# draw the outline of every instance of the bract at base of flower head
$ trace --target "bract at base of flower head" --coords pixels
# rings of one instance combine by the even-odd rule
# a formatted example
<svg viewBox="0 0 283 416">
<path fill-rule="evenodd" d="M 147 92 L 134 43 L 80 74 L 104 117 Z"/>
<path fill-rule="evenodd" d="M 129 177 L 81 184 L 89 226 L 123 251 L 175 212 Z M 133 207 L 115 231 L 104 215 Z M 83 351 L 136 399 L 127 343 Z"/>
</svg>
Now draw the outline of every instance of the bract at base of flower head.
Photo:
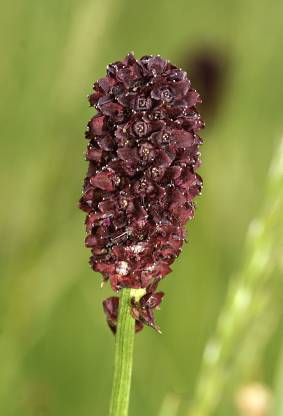
<svg viewBox="0 0 283 416">
<path fill-rule="evenodd" d="M 145 325 L 150 326 L 156 330 L 157 332 L 161 332 L 159 326 L 155 322 L 154 315 L 153 313 L 154 309 L 158 309 L 161 303 L 164 296 L 164 292 L 151 292 L 149 291 L 139 298 L 133 296 L 131 299 L 131 313 L 135 321 L 135 331 L 138 332 L 142 330 Z M 103 308 L 106 316 L 107 322 L 111 330 L 115 335 L 117 328 L 118 317 L 119 311 L 119 297 L 115 296 L 114 297 L 110 297 L 103 301 Z"/>
</svg>

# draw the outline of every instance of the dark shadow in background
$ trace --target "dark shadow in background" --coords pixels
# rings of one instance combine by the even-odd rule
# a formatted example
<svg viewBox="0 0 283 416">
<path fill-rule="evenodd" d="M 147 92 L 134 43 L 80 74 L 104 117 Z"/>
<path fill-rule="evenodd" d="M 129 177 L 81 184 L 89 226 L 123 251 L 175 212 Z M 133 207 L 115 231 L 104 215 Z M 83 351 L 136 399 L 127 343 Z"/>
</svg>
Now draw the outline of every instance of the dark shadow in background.
<svg viewBox="0 0 283 416">
<path fill-rule="evenodd" d="M 207 46 L 199 46 L 189 53 L 183 55 L 182 62 L 183 69 L 187 71 L 189 79 L 191 79 L 193 87 L 197 89 L 201 96 L 203 101 L 201 108 L 201 113 L 204 119 L 210 124 L 217 115 L 223 98 L 226 92 L 230 70 L 230 61 L 225 50 L 219 47 L 205 45 Z"/>
</svg>

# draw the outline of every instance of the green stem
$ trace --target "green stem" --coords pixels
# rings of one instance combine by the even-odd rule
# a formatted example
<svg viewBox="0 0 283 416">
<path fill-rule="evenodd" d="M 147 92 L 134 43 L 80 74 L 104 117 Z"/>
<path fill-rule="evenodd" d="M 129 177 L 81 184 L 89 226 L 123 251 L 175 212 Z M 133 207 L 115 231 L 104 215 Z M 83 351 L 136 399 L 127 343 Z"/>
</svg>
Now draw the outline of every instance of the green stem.
<svg viewBox="0 0 283 416">
<path fill-rule="evenodd" d="M 109 416 L 127 416 L 128 412 L 132 369 L 135 328 L 135 321 L 131 315 L 130 311 L 131 289 L 122 289 L 120 297 L 119 306 L 118 322 L 116 338 L 115 366 L 112 393 Z"/>
</svg>

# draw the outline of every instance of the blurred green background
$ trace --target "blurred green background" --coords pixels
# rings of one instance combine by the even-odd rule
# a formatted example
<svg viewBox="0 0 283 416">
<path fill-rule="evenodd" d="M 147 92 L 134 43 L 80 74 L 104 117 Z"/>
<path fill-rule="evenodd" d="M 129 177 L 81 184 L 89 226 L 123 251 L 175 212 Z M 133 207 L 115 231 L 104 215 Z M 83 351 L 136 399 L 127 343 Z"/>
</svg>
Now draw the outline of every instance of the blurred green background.
<svg viewBox="0 0 283 416">
<path fill-rule="evenodd" d="M 272 240 L 273 246 L 264 275 L 264 285 L 252 280 L 255 292 L 260 286 L 264 301 L 243 312 L 245 319 L 251 312 L 251 319 L 237 324 L 238 311 L 234 310 L 237 321 L 228 325 L 230 336 L 217 330 L 221 316 L 229 316 L 229 287 L 243 268 L 249 251 L 245 244 L 249 223 L 273 204 L 265 201 L 268 169 L 283 132 L 283 38 L 282 27 L 283 3 L 279 0 L 200 1 L 66 0 L 16 0 L 1 3 L 1 54 L 1 202 L 0 227 L 1 231 L 0 324 L 0 416 L 107 416 L 112 379 L 114 351 L 114 339 L 105 322 L 101 301 L 111 293 L 109 287 L 100 290 L 100 277 L 88 268 L 89 251 L 84 248 L 84 215 L 76 207 L 87 167 L 83 155 L 86 145 L 84 138 L 85 125 L 93 113 L 85 97 L 94 81 L 104 75 L 106 64 L 121 59 L 132 49 L 138 57 L 147 54 L 159 54 L 186 69 L 194 84 L 200 88 L 206 102 L 202 105 L 207 123 L 202 150 L 204 188 L 195 219 L 189 226 L 189 243 L 174 266 L 174 272 L 160 284 L 166 295 L 157 319 L 163 332 L 160 336 L 148 327 L 136 337 L 134 369 L 130 416 L 187 416 L 194 401 L 197 407 L 189 414 L 195 416 L 219 416 L 242 415 L 252 416 L 283 415 L 283 363 L 281 349 L 283 339 L 282 310 L 282 256 L 283 210 L 277 207 L 275 223 L 266 230 L 261 242 Z M 207 341 L 216 335 L 230 353 L 207 365 L 204 353 L 212 344 Z M 259 414 L 242 403 L 253 398 L 245 386 L 250 386 L 257 400 L 264 401 Z M 272 411 L 266 410 L 265 398 L 272 396 L 275 404 Z M 278 186 L 273 195 L 282 194 L 282 187 Z M 210 380 L 207 388 L 200 387 L 205 379 Z M 210 404 L 201 411 L 202 399 Z M 251 291 L 249 301 L 257 298 L 257 294 Z"/>
</svg>

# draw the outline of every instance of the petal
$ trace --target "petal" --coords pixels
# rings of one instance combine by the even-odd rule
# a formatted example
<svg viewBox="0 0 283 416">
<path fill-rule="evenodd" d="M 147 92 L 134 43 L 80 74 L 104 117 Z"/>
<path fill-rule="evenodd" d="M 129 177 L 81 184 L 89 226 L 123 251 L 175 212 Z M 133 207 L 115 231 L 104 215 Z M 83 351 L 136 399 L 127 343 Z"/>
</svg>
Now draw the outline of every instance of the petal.
<svg viewBox="0 0 283 416">
<path fill-rule="evenodd" d="M 170 166 L 170 167 L 166 169 L 166 174 L 165 172 L 166 180 L 170 182 L 171 181 L 176 179 L 181 175 L 182 169 L 180 166 Z"/>
<path fill-rule="evenodd" d="M 193 170 L 192 168 L 183 168 L 182 174 L 178 180 L 176 182 L 177 185 L 180 186 L 188 188 L 194 184 L 196 180 L 196 175 Z"/>
<path fill-rule="evenodd" d="M 186 77 L 186 72 L 182 70 L 178 69 L 173 69 L 171 70 L 170 70 L 167 76 L 167 80 L 168 79 L 172 81 L 180 81 L 184 80 L 187 76 Z M 189 82 L 189 80 L 186 81 Z"/>
<path fill-rule="evenodd" d="M 86 158 L 89 162 L 90 161 L 100 162 L 102 157 L 102 150 L 100 149 L 96 149 L 91 146 L 87 148 Z"/>
<path fill-rule="evenodd" d="M 124 119 L 123 108 L 120 104 L 111 102 L 105 104 L 100 107 L 102 113 L 108 116 L 113 118 L 114 121 L 121 121 Z"/>
<path fill-rule="evenodd" d="M 177 148 L 186 148 L 190 146 L 194 143 L 194 138 L 193 134 L 182 129 L 183 130 L 179 130 L 175 129 L 176 130 L 172 130 L 172 136 L 174 139 L 174 143 Z"/>
<path fill-rule="evenodd" d="M 146 220 L 148 216 L 148 214 L 145 208 L 139 205 L 138 205 L 135 210 L 134 216 L 135 214 L 135 220 L 139 223 L 140 223 Z"/>
<path fill-rule="evenodd" d="M 86 247 L 92 247 L 96 245 L 97 243 L 97 238 L 92 234 L 91 234 L 86 237 L 85 242 Z"/>
<path fill-rule="evenodd" d="M 192 219 L 194 215 L 194 211 L 193 208 L 189 208 L 179 207 L 175 209 L 175 214 L 179 221 L 181 225 L 185 224 L 187 221 Z"/>
<path fill-rule="evenodd" d="M 173 83 L 171 87 L 174 92 L 175 96 L 182 97 L 184 97 L 187 93 L 190 87 L 190 84 L 188 80 L 186 79 L 181 81 Z"/>
<path fill-rule="evenodd" d="M 114 217 L 112 222 L 115 229 L 116 230 L 124 229 L 128 222 L 127 219 L 128 218 L 124 215 L 119 215 Z"/>
<path fill-rule="evenodd" d="M 116 207 L 116 203 L 113 199 L 109 198 L 109 199 L 102 200 L 98 205 L 99 209 L 102 213 L 111 213 L 115 211 Z"/>
<path fill-rule="evenodd" d="M 115 270 L 115 266 L 112 264 L 107 263 L 103 262 L 99 262 L 95 264 L 94 265 L 93 267 L 95 271 L 100 272 L 104 274 L 110 274 L 114 272 Z"/>
<path fill-rule="evenodd" d="M 155 322 L 153 313 L 152 309 L 148 308 L 145 308 L 141 310 L 140 314 L 140 318 L 142 321 L 144 323 L 149 326 L 153 327 L 155 326 Z"/>
<path fill-rule="evenodd" d="M 91 94 L 88 98 L 89 102 L 91 106 L 95 106 L 98 102 L 99 100 L 103 95 L 104 94 L 100 91 L 95 91 L 95 92 Z"/>
<path fill-rule="evenodd" d="M 116 98 L 119 102 L 118 98 L 122 95 L 127 91 L 123 83 L 119 82 L 121 83 L 117 83 L 112 89 L 112 93 Z"/>
<path fill-rule="evenodd" d="M 154 74 L 160 75 L 165 69 L 167 65 L 167 61 L 163 60 L 160 56 L 154 56 L 156 57 L 151 57 L 148 61 L 147 68 Z"/>
<path fill-rule="evenodd" d="M 124 148 L 120 148 L 117 150 L 117 154 L 121 160 L 132 162 L 130 161 L 138 161 L 139 159 L 137 148 L 123 147 Z"/>
<path fill-rule="evenodd" d="M 168 264 L 167 263 L 163 261 L 159 261 L 156 266 L 155 268 L 156 270 L 156 275 L 163 277 L 168 274 L 172 271 Z"/>
<path fill-rule="evenodd" d="M 118 125 L 114 133 L 116 138 L 122 140 L 127 138 L 127 133 L 129 126 L 127 122 L 126 124 Z"/>
<path fill-rule="evenodd" d="M 100 172 L 90 178 L 90 180 L 91 185 L 103 190 L 109 191 L 109 192 L 114 190 L 115 188 L 113 181 L 113 173 L 111 172 Z"/>
<path fill-rule="evenodd" d="M 155 85 L 152 90 L 151 93 L 151 98 L 153 98 L 155 100 L 160 100 L 161 98 L 161 90 L 159 86 L 157 85 Z"/>
<path fill-rule="evenodd" d="M 123 94 L 118 97 L 117 100 L 122 106 L 127 107 L 133 108 L 134 107 L 134 103 L 137 96 L 137 94 L 135 93 L 125 93 L 127 94 Z"/>
<path fill-rule="evenodd" d="M 116 84 L 116 80 L 113 78 L 109 76 L 106 76 L 106 77 L 99 79 L 98 82 L 99 87 L 106 93 L 109 93 L 114 85 Z"/>
<path fill-rule="evenodd" d="M 201 103 L 202 101 L 200 95 L 195 90 L 191 90 L 187 93 L 186 98 L 187 106 L 190 107 L 194 106 L 198 103 Z"/>
<path fill-rule="evenodd" d="M 110 95 L 103 95 L 99 100 L 97 104 L 98 104 L 99 107 L 103 106 L 104 104 L 112 102 L 112 96 Z"/>
<path fill-rule="evenodd" d="M 108 135 L 103 137 L 98 140 L 98 143 L 101 149 L 107 151 L 112 151 L 114 149 L 115 145 L 115 143 L 112 136 Z"/>
<path fill-rule="evenodd" d="M 174 155 L 164 150 L 158 150 L 160 151 L 156 152 L 156 157 L 155 162 L 156 166 L 169 167 L 173 161 L 174 159 Z"/>
<path fill-rule="evenodd" d="M 101 135 L 104 133 L 105 129 L 104 125 L 105 119 L 105 117 L 103 116 L 94 116 L 90 121 L 88 124 L 90 131 L 93 135 Z"/>
<path fill-rule="evenodd" d="M 118 80 L 122 82 L 123 82 L 126 87 L 130 87 L 130 86 L 132 82 L 132 76 L 131 72 L 129 68 L 122 68 L 118 70 L 116 75 Z"/>
<path fill-rule="evenodd" d="M 185 196 L 178 190 L 176 189 L 172 191 L 170 199 L 171 199 L 171 202 L 169 206 L 169 209 L 172 210 L 177 206 L 184 205 L 186 201 L 186 200 Z"/>
<path fill-rule="evenodd" d="M 91 232 L 94 226 L 99 224 L 99 220 L 103 217 L 103 214 L 101 213 L 95 213 L 93 212 L 88 215 L 85 222 L 86 226 L 86 230 L 88 233 Z"/>
<path fill-rule="evenodd" d="M 125 66 L 134 65 L 132 64 L 136 63 L 136 61 L 135 57 L 133 53 L 128 53 L 125 59 L 124 58 L 124 62 L 123 62 Z"/>
</svg>

